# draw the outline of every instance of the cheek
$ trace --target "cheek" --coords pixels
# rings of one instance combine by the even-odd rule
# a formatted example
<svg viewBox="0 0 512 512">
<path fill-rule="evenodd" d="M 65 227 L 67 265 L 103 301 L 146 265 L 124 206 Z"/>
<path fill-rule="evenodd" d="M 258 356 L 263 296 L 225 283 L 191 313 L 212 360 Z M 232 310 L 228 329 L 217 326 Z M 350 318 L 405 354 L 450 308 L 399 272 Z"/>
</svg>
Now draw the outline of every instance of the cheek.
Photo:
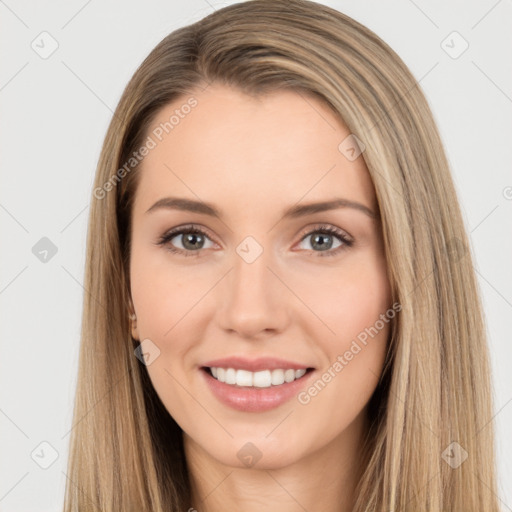
<svg viewBox="0 0 512 512">
<path fill-rule="evenodd" d="M 168 411 L 175 418 L 182 419 L 187 416 L 186 411 L 191 397 L 183 390 L 189 388 L 190 369 L 187 365 L 189 349 L 194 343 L 195 316 L 200 310 L 198 302 L 207 290 L 202 277 L 169 264 L 169 258 L 164 249 L 140 248 L 135 243 L 132 249 L 131 287 L 132 297 L 137 314 L 137 325 L 140 341 L 150 339 L 158 348 L 159 354 L 147 368 L 153 387 Z"/>
<path fill-rule="evenodd" d="M 386 290 L 379 287 L 375 287 L 375 281 L 372 281 L 367 287 L 359 286 L 347 286 L 338 296 L 329 318 L 332 328 L 336 333 L 335 337 L 342 346 L 349 341 L 357 338 L 364 339 L 364 333 L 376 326 L 379 331 L 385 327 L 379 320 L 382 315 L 390 308 L 390 300 Z"/>
<path fill-rule="evenodd" d="M 176 325 L 191 311 L 208 289 L 205 283 L 210 282 L 207 278 L 179 267 L 170 265 L 170 257 L 163 248 L 140 249 L 135 243 L 132 250 L 131 273 L 131 292 L 138 318 L 139 333 L 141 337 L 154 337 L 163 340 L 170 338 Z"/>
<path fill-rule="evenodd" d="M 322 330 L 329 340 L 329 344 L 342 344 L 355 337 L 366 328 L 372 326 L 391 305 L 391 299 L 390 288 L 385 266 L 382 259 L 371 254 L 366 254 L 345 260 L 339 267 L 315 273 L 303 273 L 297 277 L 296 289 L 304 296 L 309 307 L 324 324 L 330 328 Z"/>
<path fill-rule="evenodd" d="M 390 305 L 384 300 L 385 294 L 373 292 L 366 293 L 354 286 L 353 292 L 338 298 L 339 310 L 332 312 L 327 322 L 337 335 L 330 338 L 316 338 L 326 354 L 325 365 L 319 369 L 317 379 L 299 395 L 299 402 L 311 417 L 322 418 L 328 410 L 332 422 L 324 434 L 334 436 L 339 428 L 346 428 L 359 414 L 371 398 L 380 378 L 385 359 L 394 314 L 385 315 Z"/>
<path fill-rule="evenodd" d="M 343 400 L 350 402 L 355 407 L 371 395 L 381 373 L 385 357 L 392 322 L 395 312 L 391 310 L 391 293 L 384 259 L 376 252 L 352 259 L 337 271 L 330 274 L 329 279 L 317 281 L 317 286 L 309 288 L 315 292 L 310 294 L 312 309 L 316 308 L 318 315 L 333 332 L 323 330 L 324 336 L 316 335 L 315 339 L 327 357 L 322 372 L 328 372 L 324 380 L 334 383 L 330 387 L 332 393 L 336 388 L 340 393 L 349 388 L 352 394 L 344 395 Z M 323 399 L 335 398 L 335 393 L 331 398 L 327 392 Z"/>
</svg>

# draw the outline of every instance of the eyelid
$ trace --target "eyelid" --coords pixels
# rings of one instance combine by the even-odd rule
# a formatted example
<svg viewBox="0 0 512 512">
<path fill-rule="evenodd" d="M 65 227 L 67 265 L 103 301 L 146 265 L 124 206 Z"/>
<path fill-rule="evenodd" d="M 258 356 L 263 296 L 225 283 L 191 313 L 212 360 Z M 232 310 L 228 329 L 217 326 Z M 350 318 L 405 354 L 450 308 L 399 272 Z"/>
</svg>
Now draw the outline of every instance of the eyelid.
<svg viewBox="0 0 512 512">
<path fill-rule="evenodd" d="M 318 232 L 326 231 L 336 236 L 345 238 L 352 243 L 354 240 L 352 236 L 346 231 L 331 224 L 327 223 L 316 223 L 316 224 L 308 226 L 301 231 L 300 240 L 301 242 L 304 238 L 304 237 L 312 234 Z"/>
</svg>

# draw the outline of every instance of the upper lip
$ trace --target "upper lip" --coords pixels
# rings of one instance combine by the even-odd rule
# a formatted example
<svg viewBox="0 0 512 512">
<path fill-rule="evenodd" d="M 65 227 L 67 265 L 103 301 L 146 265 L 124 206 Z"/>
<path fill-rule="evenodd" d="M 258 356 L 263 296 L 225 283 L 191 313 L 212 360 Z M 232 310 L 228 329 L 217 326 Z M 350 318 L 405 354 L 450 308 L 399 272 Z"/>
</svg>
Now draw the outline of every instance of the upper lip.
<svg viewBox="0 0 512 512">
<path fill-rule="evenodd" d="M 244 358 L 244 357 L 233 356 L 209 361 L 204 363 L 202 366 L 207 367 L 215 367 L 239 369 L 254 372 L 264 370 L 285 369 L 307 369 L 312 367 L 301 363 L 273 357 L 261 357 L 253 359 Z"/>
</svg>

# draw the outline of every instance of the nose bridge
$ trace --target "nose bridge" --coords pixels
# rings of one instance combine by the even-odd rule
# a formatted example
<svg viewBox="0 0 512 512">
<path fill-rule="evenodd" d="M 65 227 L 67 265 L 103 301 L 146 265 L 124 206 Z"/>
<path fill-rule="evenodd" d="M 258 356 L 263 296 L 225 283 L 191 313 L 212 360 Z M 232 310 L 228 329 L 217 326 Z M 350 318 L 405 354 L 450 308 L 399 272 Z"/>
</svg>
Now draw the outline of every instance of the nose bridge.
<svg viewBox="0 0 512 512">
<path fill-rule="evenodd" d="M 236 247 L 232 262 L 232 269 L 227 276 L 222 288 L 222 295 L 220 299 L 222 303 L 222 322 L 224 328 L 237 331 L 245 336 L 255 336 L 259 331 L 282 328 L 285 317 L 285 304 L 283 303 L 281 289 L 282 285 L 273 273 L 268 267 L 272 268 L 272 250 L 266 248 L 253 237 L 248 236 Z"/>
</svg>

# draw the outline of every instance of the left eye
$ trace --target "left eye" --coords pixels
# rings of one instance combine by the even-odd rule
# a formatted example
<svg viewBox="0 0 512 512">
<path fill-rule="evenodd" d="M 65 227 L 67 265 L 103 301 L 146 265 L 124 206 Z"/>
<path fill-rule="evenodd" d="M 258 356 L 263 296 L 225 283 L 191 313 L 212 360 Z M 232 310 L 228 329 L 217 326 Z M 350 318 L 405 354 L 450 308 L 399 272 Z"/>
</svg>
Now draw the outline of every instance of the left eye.
<svg viewBox="0 0 512 512">
<path fill-rule="evenodd" d="M 346 243 L 346 240 L 344 240 L 339 236 L 335 234 L 321 230 L 317 230 L 305 236 L 301 241 L 302 242 L 310 238 L 310 245 L 313 247 L 319 248 L 321 252 L 324 252 L 331 249 L 336 249 Z M 333 247 L 334 241 L 336 238 L 338 241 L 338 245 Z"/>
</svg>

